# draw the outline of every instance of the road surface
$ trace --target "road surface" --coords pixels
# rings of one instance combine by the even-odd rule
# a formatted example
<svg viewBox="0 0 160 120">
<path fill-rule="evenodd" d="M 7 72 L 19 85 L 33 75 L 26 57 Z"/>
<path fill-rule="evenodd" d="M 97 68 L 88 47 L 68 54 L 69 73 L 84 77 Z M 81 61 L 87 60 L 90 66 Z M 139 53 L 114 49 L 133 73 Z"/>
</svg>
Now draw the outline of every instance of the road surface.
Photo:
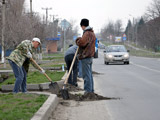
<svg viewBox="0 0 160 120">
<path fill-rule="evenodd" d="M 105 65 L 104 63 L 103 54 L 103 50 L 99 50 L 99 57 L 98 59 L 94 59 L 93 70 L 101 74 L 94 76 L 96 92 L 104 96 L 111 97 L 118 97 L 122 99 L 118 100 L 114 100 L 106 101 L 105 107 L 108 112 L 108 116 L 107 120 L 160 120 L 160 66 L 160 59 L 156 58 L 133 57 L 131 57 L 130 61 L 130 65 L 115 64 L 113 65 Z"/>
</svg>

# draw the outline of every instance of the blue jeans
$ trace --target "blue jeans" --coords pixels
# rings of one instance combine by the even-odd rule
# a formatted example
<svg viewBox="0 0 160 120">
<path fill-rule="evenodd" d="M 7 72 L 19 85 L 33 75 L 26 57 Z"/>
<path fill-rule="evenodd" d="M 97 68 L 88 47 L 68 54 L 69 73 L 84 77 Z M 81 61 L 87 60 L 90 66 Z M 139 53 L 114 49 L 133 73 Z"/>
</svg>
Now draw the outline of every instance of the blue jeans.
<svg viewBox="0 0 160 120">
<path fill-rule="evenodd" d="M 82 74 L 84 81 L 84 90 L 87 92 L 94 92 L 94 85 L 92 73 L 92 60 L 93 62 L 92 58 L 86 58 L 81 60 L 82 64 Z"/>
<path fill-rule="evenodd" d="M 72 70 L 68 79 L 68 83 L 76 86 L 77 84 L 77 74 L 78 72 L 77 67 L 78 59 L 75 59 L 75 62 L 74 62 Z M 65 60 L 67 67 L 68 73 L 69 71 L 74 57 L 74 54 L 70 54 L 70 55 L 65 56 Z"/>
<path fill-rule="evenodd" d="M 21 67 L 20 67 L 12 61 L 10 60 L 8 60 L 10 65 L 11 65 L 12 68 L 16 79 L 15 84 L 13 91 L 13 93 L 18 93 L 20 90 L 20 88 L 23 93 L 27 92 L 26 85 L 26 80 L 27 74 L 23 66 Z"/>
<path fill-rule="evenodd" d="M 82 65 L 81 60 L 79 60 L 78 65 L 78 77 L 81 78 L 82 78 Z"/>
</svg>

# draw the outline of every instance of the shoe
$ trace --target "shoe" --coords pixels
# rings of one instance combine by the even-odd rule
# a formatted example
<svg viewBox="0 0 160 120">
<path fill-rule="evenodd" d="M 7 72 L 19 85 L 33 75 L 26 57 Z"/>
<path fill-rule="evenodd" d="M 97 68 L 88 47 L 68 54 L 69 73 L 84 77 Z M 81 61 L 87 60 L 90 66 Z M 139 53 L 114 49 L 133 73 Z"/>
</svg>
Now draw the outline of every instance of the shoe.
<svg viewBox="0 0 160 120">
<path fill-rule="evenodd" d="M 73 85 L 77 87 L 78 87 L 78 86 L 77 82 L 76 84 Z"/>
<path fill-rule="evenodd" d="M 85 91 L 84 94 L 84 96 L 88 95 L 90 92 Z"/>
<path fill-rule="evenodd" d="M 88 96 L 89 95 L 94 94 L 94 92 L 89 92 L 85 91 L 84 94 L 84 96 Z"/>
</svg>

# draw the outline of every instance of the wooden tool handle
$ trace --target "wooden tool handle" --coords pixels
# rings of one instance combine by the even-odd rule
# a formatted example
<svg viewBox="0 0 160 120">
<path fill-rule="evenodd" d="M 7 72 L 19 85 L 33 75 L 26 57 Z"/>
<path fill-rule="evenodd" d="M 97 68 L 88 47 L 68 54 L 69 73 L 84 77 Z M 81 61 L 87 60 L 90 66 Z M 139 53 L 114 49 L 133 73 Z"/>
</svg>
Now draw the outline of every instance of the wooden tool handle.
<svg viewBox="0 0 160 120">
<path fill-rule="evenodd" d="M 78 47 L 74 56 L 73 61 L 72 59 L 72 64 L 71 65 L 68 73 L 66 78 L 64 82 L 64 84 L 67 84 L 68 80 L 69 77 L 72 69 L 77 55 L 79 48 L 80 47 Z"/>
<path fill-rule="evenodd" d="M 33 58 L 30 58 L 30 59 L 42 72 L 42 69 L 36 62 Z M 45 73 L 44 74 L 49 81 L 52 82 L 51 78 Z"/>
</svg>

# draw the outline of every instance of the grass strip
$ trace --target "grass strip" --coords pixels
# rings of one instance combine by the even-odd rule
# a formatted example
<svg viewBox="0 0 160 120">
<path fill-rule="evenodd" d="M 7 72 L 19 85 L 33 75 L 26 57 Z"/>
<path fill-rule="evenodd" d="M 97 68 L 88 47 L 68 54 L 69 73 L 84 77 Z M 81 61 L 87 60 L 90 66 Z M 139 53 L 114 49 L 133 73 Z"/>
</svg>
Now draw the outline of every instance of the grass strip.
<svg viewBox="0 0 160 120">
<path fill-rule="evenodd" d="M 20 93 L 16 94 L 9 93 L 11 94 L 0 94 L 0 112 L 1 110 L 0 116 L 0 120 L 30 120 L 32 117 L 38 110 L 43 104 L 47 99 L 49 97 L 44 95 L 28 94 L 24 94 Z"/>
<path fill-rule="evenodd" d="M 37 71 L 33 72 L 29 72 L 27 76 L 27 84 L 36 84 L 48 82 L 48 80 L 44 75 Z M 54 72 L 50 71 L 46 71 L 47 75 L 51 78 L 52 81 L 57 81 L 62 80 L 60 79 L 64 76 L 65 72 L 61 71 L 63 72 L 59 72 L 55 71 Z M 0 89 L 2 85 L 5 85 L 14 84 L 15 80 L 15 78 L 13 74 L 10 74 L 10 75 L 9 79 L 6 80 L 2 83 L 0 83 Z"/>
</svg>

